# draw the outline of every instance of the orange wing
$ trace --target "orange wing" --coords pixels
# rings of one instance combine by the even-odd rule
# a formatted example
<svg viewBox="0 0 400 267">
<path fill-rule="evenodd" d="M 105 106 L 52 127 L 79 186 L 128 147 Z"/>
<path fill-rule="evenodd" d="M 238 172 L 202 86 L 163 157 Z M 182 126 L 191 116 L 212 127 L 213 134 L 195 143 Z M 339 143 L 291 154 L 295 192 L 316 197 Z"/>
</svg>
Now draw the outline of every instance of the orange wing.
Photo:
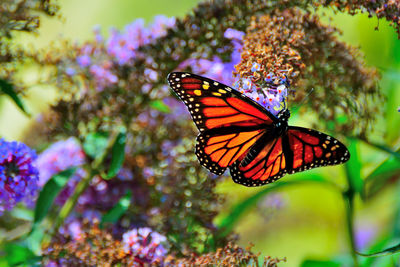
<svg viewBox="0 0 400 267">
<path fill-rule="evenodd" d="M 215 174 L 222 175 L 226 168 L 234 162 L 243 158 L 258 139 L 264 134 L 265 130 L 258 129 L 260 130 L 247 131 L 215 135 L 208 134 L 207 132 L 202 133 L 197 137 L 196 154 L 201 164 Z"/>
<path fill-rule="evenodd" d="M 186 105 L 196 125 L 200 131 L 200 135 L 197 137 L 196 152 L 201 164 L 212 172 L 219 175 L 223 173 L 225 169 L 238 159 L 242 159 L 254 144 L 278 119 L 257 103 L 234 89 L 230 87 L 210 79 L 189 73 L 175 72 L 168 75 L 168 81 L 171 87 L 174 91 Z"/>
<path fill-rule="evenodd" d="M 350 155 L 346 147 L 339 141 L 333 137 L 311 129 L 290 126 L 288 131 L 281 136 L 271 139 L 262 145 L 266 138 L 261 139 L 259 144 L 255 144 L 248 155 L 254 154 L 255 156 L 241 160 L 239 159 L 230 166 L 230 170 L 233 180 L 237 183 L 247 186 L 258 186 L 273 182 L 288 173 L 295 173 L 318 167 L 341 164 L 349 160 Z M 262 149 L 257 150 L 258 146 Z"/>
<path fill-rule="evenodd" d="M 290 166 L 290 173 L 298 172 L 317 167 L 324 166 L 341 164 L 349 160 L 350 156 L 349 152 L 345 146 L 339 141 L 333 137 L 312 129 L 291 126 L 287 133 L 290 149 L 287 154 L 292 153 L 292 158 Z"/>
<path fill-rule="evenodd" d="M 257 103 L 234 89 L 230 87 L 210 79 L 189 73 L 173 72 L 168 77 L 168 82 L 173 90 L 186 105 L 196 125 L 201 132 L 212 129 L 229 127 L 233 126 L 242 127 L 261 127 L 261 125 L 270 125 L 277 120 L 274 116 Z"/>
<path fill-rule="evenodd" d="M 280 137 L 267 141 L 267 143 L 261 150 L 248 164 L 244 165 L 242 160 L 234 162 L 230 168 L 230 172 L 234 181 L 235 182 L 247 186 L 258 186 L 273 182 L 285 175 L 287 171 L 286 158 L 283 152 L 283 137 Z"/>
</svg>

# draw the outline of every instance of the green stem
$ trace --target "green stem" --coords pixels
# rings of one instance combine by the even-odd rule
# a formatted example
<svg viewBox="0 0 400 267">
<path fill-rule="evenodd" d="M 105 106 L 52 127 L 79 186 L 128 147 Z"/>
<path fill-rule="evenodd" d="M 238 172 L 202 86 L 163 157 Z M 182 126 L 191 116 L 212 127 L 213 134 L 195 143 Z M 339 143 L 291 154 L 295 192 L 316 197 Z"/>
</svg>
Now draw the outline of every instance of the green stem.
<svg viewBox="0 0 400 267">
<path fill-rule="evenodd" d="M 353 260 L 354 266 L 357 267 L 359 266 L 358 260 L 356 252 L 356 248 L 354 236 L 354 226 L 353 222 L 354 214 L 354 192 L 351 190 L 346 191 L 343 195 L 345 202 L 346 216 L 347 230 L 348 232 L 351 251 L 351 253 Z"/>
<path fill-rule="evenodd" d="M 50 241 L 52 236 L 56 234 L 58 230 L 63 224 L 65 220 L 72 211 L 78 201 L 78 200 L 82 193 L 86 190 L 94 176 L 99 173 L 99 168 L 105 159 L 112 149 L 118 135 L 119 131 L 113 131 L 110 136 L 108 142 L 106 149 L 104 149 L 103 153 L 94 159 L 90 166 L 87 169 L 87 174 L 77 185 L 75 189 L 73 194 L 69 197 L 62 207 L 58 215 L 54 220 L 54 227 L 52 232 L 48 235 L 44 236 L 42 244 L 47 245 Z"/>
<path fill-rule="evenodd" d="M 59 227 L 63 224 L 64 221 L 73 209 L 82 193 L 86 190 L 90 183 L 90 182 L 94 176 L 94 172 L 92 171 L 78 183 L 73 194 L 65 203 L 62 207 L 55 221 L 53 234 L 58 232 Z"/>
</svg>

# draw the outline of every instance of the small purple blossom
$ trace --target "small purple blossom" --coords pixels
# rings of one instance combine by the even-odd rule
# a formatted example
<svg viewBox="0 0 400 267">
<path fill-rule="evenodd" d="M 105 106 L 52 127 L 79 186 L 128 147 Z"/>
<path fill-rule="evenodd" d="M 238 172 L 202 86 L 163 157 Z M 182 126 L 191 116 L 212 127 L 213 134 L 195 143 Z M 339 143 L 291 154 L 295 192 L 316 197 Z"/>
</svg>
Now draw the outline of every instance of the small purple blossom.
<svg viewBox="0 0 400 267">
<path fill-rule="evenodd" d="M 152 38 L 158 38 L 166 35 L 168 28 L 171 28 L 175 26 L 175 23 L 176 21 L 174 17 L 169 18 L 163 15 L 158 15 L 154 17 L 154 21 L 150 27 L 150 33 Z"/>
<path fill-rule="evenodd" d="M 97 89 L 98 91 L 102 91 L 105 87 L 110 86 L 117 83 L 118 81 L 118 77 L 110 70 L 112 66 L 111 62 L 106 61 L 101 65 L 92 65 L 90 68 L 90 73 L 95 77 L 97 84 Z"/>
<path fill-rule="evenodd" d="M 362 250 L 367 248 L 367 246 L 371 244 L 371 241 L 373 241 L 377 234 L 377 230 L 375 226 L 370 224 L 362 223 L 355 223 L 357 224 L 356 228 L 355 237 L 355 242 L 357 249 Z"/>
<path fill-rule="evenodd" d="M 134 229 L 127 232 L 123 234 L 123 238 L 122 242 L 124 246 L 125 251 L 134 255 L 140 259 L 140 261 L 148 263 L 155 263 L 162 260 L 167 254 L 167 250 L 165 247 L 166 241 L 166 237 L 156 232 L 154 232 L 149 228 L 145 227 L 145 228 Z"/>
<path fill-rule="evenodd" d="M 96 42 L 100 43 L 104 41 L 103 36 L 101 34 L 101 26 L 99 25 L 97 25 L 93 27 L 93 31 L 95 35 L 95 38 Z"/>
<path fill-rule="evenodd" d="M 150 167 L 144 167 L 143 170 L 143 175 L 145 178 L 149 178 L 153 176 L 154 176 L 154 169 Z"/>
<path fill-rule="evenodd" d="M 70 67 L 66 68 L 65 72 L 68 76 L 72 76 L 76 74 L 76 70 L 73 68 Z"/>
<path fill-rule="evenodd" d="M 34 163 L 36 157 L 36 153 L 26 145 L 22 143 L 14 141 L 12 142 L 8 142 L 3 139 L 0 139 L 0 215 L 6 210 L 11 210 L 18 202 L 25 201 L 28 205 L 31 204 L 38 188 L 37 184 L 39 179 L 38 175 L 38 171 Z"/>
<path fill-rule="evenodd" d="M 149 69 L 145 69 L 144 74 L 150 81 L 156 81 L 158 77 L 158 73 L 156 71 Z"/>
<path fill-rule="evenodd" d="M 237 29 L 228 28 L 224 33 L 224 37 L 228 39 L 235 40 L 242 40 L 245 34 L 244 32 L 236 30 Z"/>
<path fill-rule="evenodd" d="M 91 59 L 89 55 L 81 55 L 83 56 L 78 56 L 77 59 L 77 63 L 82 67 L 88 67 L 91 63 Z"/>
<path fill-rule="evenodd" d="M 260 64 L 258 63 L 253 63 L 251 70 L 253 72 L 259 71 L 260 69 Z"/>
</svg>

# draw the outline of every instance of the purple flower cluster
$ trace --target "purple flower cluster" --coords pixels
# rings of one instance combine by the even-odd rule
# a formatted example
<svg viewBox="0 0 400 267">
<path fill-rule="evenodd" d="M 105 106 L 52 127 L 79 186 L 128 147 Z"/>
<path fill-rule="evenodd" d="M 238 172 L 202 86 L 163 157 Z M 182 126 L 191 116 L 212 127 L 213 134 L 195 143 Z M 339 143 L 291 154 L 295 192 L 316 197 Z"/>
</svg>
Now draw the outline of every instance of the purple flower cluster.
<svg viewBox="0 0 400 267">
<path fill-rule="evenodd" d="M 288 95 L 289 83 L 286 77 L 282 77 L 278 76 L 273 73 L 270 73 L 265 77 L 260 78 L 260 75 L 256 72 L 259 72 L 261 67 L 259 63 L 254 63 L 251 70 L 254 74 L 248 77 L 239 79 L 235 82 L 234 87 L 242 93 L 254 100 L 260 104 L 270 112 L 276 116 L 285 106 L 285 102 Z"/>
<path fill-rule="evenodd" d="M 140 262 L 151 263 L 161 262 L 167 253 L 167 249 L 164 246 L 166 242 L 166 237 L 158 233 L 153 231 L 149 228 L 145 227 L 145 228 L 134 229 L 127 232 L 123 234 L 123 238 L 122 242 L 124 246 L 125 251 L 134 255 L 139 258 Z"/>
<path fill-rule="evenodd" d="M 155 17 L 154 22 L 146 27 L 145 23 L 143 19 L 139 19 L 126 26 L 123 32 L 113 29 L 111 31 L 111 35 L 105 42 L 99 31 L 99 27 L 95 27 L 96 45 L 90 44 L 85 44 L 80 50 L 79 54 L 76 59 L 76 61 L 80 68 L 87 69 L 94 79 L 96 83 L 96 89 L 100 91 L 109 86 L 116 85 L 119 80 L 116 69 L 120 66 L 127 65 L 136 57 L 140 55 L 137 48 L 150 43 L 156 38 L 164 36 L 169 28 L 175 26 L 175 18 L 168 18 L 162 15 Z M 145 75 L 148 76 L 150 81 L 156 79 L 156 72 L 147 69 Z M 69 68 L 65 71 L 70 76 L 76 73 L 73 69 Z M 105 58 L 102 49 L 104 47 L 103 42 L 107 54 Z"/>
<path fill-rule="evenodd" d="M 79 55 L 76 60 L 80 68 L 87 69 L 91 75 L 95 78 L 96 82 L 96 86 L 98 91 L 102 91 L 105 87 L 118 83 L 118 78 L 113 72 L 113 64 L 111 60 L 101 57 L 101 51 L 97 48 L 90 44 L 85 44 L 80 50 Z M 66 71 L 67 75 L 72 76 L 77 72 L 71 68 L 67 68 Z"/>
<path fill-rule="evenodd" d="M 37 166 L 39 170 L 39 185 L 42 186 L 54 175 L 69 168 L 79 166 L 85 163 L 85 154 L 80 145 L 74 138 L 69 138 L 69 139 L 56 142 L 49 147 L 39 155 L 36 161 Z"/>
<path fill-rule="evenodd" d="M 233 84 L 234 81 L 233 76 L 234 66 L 240 62 L 240 51 L 242 48 L 242 39 L 245 33 L 232 29 L 227 29 L 224 34 L 224 38 L 230 39 L 234 49 L 231 55 L 231 60 L 228 62 L 223 62 L 219 57 L 215 56 L 212 60 L 206 59 L 190 59 L 185 61 L 181 63 L 178 69 L 182 69 L 186 68 L 190 66 L 194 73 L 203 75 L 207 77 L 229 85 Z"/>
<path fill-rule="evenodd" d="M 154 22 L 147 28 L 145 27 L 145 23 L 143 19 L 138 19 L 132 23 L 127 25 L 123 33 L 122 33 L 115 29 L 111 30 L 111 35 L 107 42 L 107 50 L 108 54 L 116 58 L 119 65 L 128 64 L 130 60 L 134 58 L 139 47 L 150 43 L 153 39 L 164 36 L 166 33 L 168 28 L 175 26 L 175 18 L 168 18 L 162 15 L 160 15 L 155 17 Z"/>
<path fill-rule="evenodd" d="M 38 171 L 34 165 L 34 161 L 36 157 L 36 153 L 34 151 L 24 144 L 16 141 L 8 142 L 3 139 L 0 139 L 0 215 L 6 210 L 10 210 L 19 202 L 23 201 L 31 205 L 38 187 Z"/>
</svg>

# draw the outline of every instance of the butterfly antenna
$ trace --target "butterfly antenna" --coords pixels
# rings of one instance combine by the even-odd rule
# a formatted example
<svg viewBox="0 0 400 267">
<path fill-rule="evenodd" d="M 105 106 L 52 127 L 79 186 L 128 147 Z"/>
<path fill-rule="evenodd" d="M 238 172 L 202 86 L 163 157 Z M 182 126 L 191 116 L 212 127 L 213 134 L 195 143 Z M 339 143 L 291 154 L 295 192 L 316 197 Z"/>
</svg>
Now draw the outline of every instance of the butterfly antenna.
<svg viewBox="0 0 400 267">
<path fill-rule="evenodd" d="M 314 88 L 311 88 L 311 89 L 307 94 L 299 103 L 296 108 L 294 108 L 293 112 L 297 112 L 300 108 L 306 101 L 311 94 L 314 90 Z"/>
</svg>

